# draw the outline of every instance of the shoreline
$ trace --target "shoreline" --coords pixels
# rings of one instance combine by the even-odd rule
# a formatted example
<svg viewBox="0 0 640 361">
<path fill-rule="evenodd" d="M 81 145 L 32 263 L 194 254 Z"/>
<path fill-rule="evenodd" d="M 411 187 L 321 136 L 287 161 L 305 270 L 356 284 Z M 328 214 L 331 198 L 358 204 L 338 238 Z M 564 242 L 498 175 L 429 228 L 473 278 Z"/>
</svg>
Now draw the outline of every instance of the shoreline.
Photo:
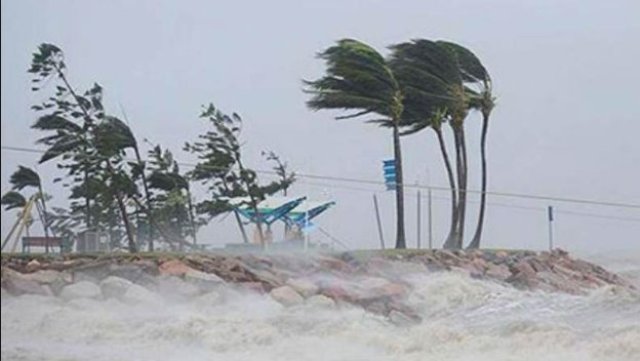
<svg viewBox="0 0 640 361">
<path fill-rule="evenodd" d="M 2 254 L 2 294 L 12 295 L 35 294 L 69 299 L 78 298 L 108 299 L 113 297 L 126 299 L 133 289 L 138 297 L 146 291 L 164 289 L 179 296 L 189 297 L 204 294 L 223 287 L 268 296 L 287 308 L 308 302 L 327 307 L 355 306 L 385 316 L 398 323 L 418 323 L 422 319 L 406 302 L 412 286 L 406 279 L 412 275 L 428 275 L 435 272 L 452 272 L 465 277 L 493 282 L 523 290 L 565 293 L 579 295 L 600 287 L 610 286 L 633 291 L 638 290 L 632 283 L 596 264 L 572 257 L 565 251 L 558 249 L 551 252 L 539 252 L 520 250 L 415 250 L 357 251 L 333 253 L 316 252 L 302 253 L 241 253 L 230 252 L 208 253 L 69 254 Z"/>
</svg>

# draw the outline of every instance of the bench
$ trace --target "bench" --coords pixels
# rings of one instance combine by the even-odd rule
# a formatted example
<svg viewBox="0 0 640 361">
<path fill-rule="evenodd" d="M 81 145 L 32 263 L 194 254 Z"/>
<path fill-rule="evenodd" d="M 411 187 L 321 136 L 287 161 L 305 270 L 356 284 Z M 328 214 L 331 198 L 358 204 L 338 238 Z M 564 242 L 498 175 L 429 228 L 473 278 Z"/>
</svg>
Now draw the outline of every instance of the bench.
<svg viewBox="0 0 640 361">
<path fill-rule="evenodd" d="M 62 253 L 63 239 L 60 237 L 34 237 L 28 236 L 30 237 L 23 237 L 22 242 L 23 252 L 30 252 L 31 247 L 48 247 L 52 249 L 55 247 L 58 247 Z"/>
</svg>

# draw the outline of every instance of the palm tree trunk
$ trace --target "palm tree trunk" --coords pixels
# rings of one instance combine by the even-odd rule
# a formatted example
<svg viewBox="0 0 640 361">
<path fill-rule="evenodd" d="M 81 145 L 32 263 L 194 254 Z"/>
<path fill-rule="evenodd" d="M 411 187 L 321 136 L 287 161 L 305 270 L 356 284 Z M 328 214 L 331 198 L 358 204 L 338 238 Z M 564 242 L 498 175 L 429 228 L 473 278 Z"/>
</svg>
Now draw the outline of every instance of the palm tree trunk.
<svg viewBox="0 0 640 361">
<path fill-rule="evenodd" d="M 462 203 L 463 172 L 463 163 L 461 141 L 460 135 L 458 129 L 455 125 L 452 125 L 456 156 L 456 175 L 458 187 L 458 193 L 456 211 L 454 235 L 450 244 L 445 248 L 456 249 L 460 248 L 461 240 L 461 231 L 460 227 Z"/>
<path fill-rule="evenodd" d="M 192 200 L 192 196 L 189 188 L 186 189 L 188 200 L 188 205 L 189 215 L 192 232 L 193 240 L 193 244 L 196 245 L 197 243 L 197 231 L 195 222 L 194 209 Z"/>
<path fill-rule="evenodd" d="M 480 208 L 478 220 L 474 236 L 468 247 L 470 249 L 476 249 L 480 247 L 480 244 L 483 227 L 486 203 L 487 174 L 486 153 L 486 139 L 488 131 L 489 116 L 488 112 L 483 112 L 483 122 L 481 138 L 481 193 Z"/>
<path fill-rule="evenodd" d="M 153 212 L 153 210 L 147 179 L 143 168 L 141 174 L 143 186 L 145 194 L 145 198 L 150 216 Z M 154 251 L 154 236 L 153 227 L 150 220 L 148 220 L 149 227 L 148 230 L 148 234 L 149 240 L 148 249 L 149 253 Z M 141 156 L 139 150 L 137 146 L 135 146 L 134 149 L 135 154 L 138 164 L 141 165 L 143 164 Z"/>
<path fill-rule="evenodd" d="M 120 211 L 127 235 L 128 241 L 128 245 L 130 253 L 137 253 L 138 250 L 135 241 L 132 228 L 129 219 L 123 199 L 122 194 L 119 189 L 114 189 L 115 196 L 118 204 L 118 207 Z M 106 159 L 108 172 L 113 176 L 115 173 L 111 164 L 110 160 Z"/>
<path fill-rule="evenodd" d="M 45 244 L 45 252 L 49 254 L 49 245 L 48 247 L 49 241 L 49 227 L 47 215 L 47 211 L 45 197 L 42 186 L 40 183 L 38 186 L 40 195 L 40 199 L 42 206 L 42 213 L 41 217 L 43 225 L 45 236 L 47 240 Z"/>
<path fill-rule="evenodd" d="M 260 243 L 263 246 L 265 246 L 264 242 L 265 240 L 264 234 L 262 226 L 262 217 L 258 210 L 258 202 L 254 196 L 251 191 L 251 186 L 249 182 L 245 180 L 244 183 L 247 190 L 247 194 L 249 195 L 250 200 L 250 204 L 256 216 L 256 226 L 257 226 Z M 245 171 L 241 160 L 239 155 L 236 157 L 239 169 L 241 174 Z M 240 177 L 243 179 L 245 177 Z"/>
<path fill-rule="evenodd" d="M 466 146 L 464 128 L 460 125 L 460 143 L 462 159 L 462 181 L 460 185 L 460 192 L 459 199 L 460 203 L 459 208 L 459 237 L 457 247 L 460 250 L 463 246 L 463 242 L 465 225 L 466 211 L 467 190 L 468 176 L 468 168 Z"/>
<path fill-rule="evenodd" d="M 91 229 L 91 210 L 90 199 L 89 195 L 88 172 L 85 165 L 83 173 L 84 173 L 85 195 L 85 209 L 86 213 L 85 218 L 86 226 L 87 230 Z M 85 148 L 85 154 L 86 152 L 86 146 Z"/>
<path fill-rule="evenodd" d="M 394 122 L 393 133 L 393 139 L 396 175 L 396 202 L 397 224 L 396 249 L 405 249 L 406 245 L 404 221 L 404 206 L 403 177 L 402 160 L 400 139 L 399 132 L 399 128 L 396 121 Z"/>
<path fill-rule="evenodd" d="M 137 246 L 135 242 L 134 237 L 130 223 L 123 200 L 122 195 L 119 190 L 116 190 L 116 198 L 118 205 L 120 211 L 127 235 L 128 241 L 128 245 L 130 253 L 137 253 Z"/>
<path fill-rule="evenodd" d="M 455 239 L 455 233 L 457 225 L 457 190 L 452 167 L 444 140 L 441 128 L 433 128 L 436 133 L 447 173 L 451 195 L 451 224 L 449 232 L 443 247 L 446 248 L 452 248 L 452 243 Z"/>
<path fill-rule="evenodd" d="M 234 216 L 238 225 L 239 229 L 240 229 L 244 244 L 245 243 L 246 244 L 250 243 L 245 229 L 237 210 L 234 208 L 233 210 Z M 229 190 L 228 186 L 226 182 L 224 182 L 223 185 L 226 191 L 228 192 Z"/>
</svg>

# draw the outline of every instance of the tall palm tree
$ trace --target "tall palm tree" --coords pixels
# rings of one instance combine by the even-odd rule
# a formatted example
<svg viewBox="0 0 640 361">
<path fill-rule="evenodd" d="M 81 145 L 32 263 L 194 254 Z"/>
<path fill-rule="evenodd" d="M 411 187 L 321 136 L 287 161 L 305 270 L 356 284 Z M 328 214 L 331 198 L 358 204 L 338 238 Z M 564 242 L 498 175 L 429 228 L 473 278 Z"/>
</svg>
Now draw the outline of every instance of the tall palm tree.
<svg viewBox="0 0 640 361">
<path fill-rule="evenodd" d="M 479 248 L 483 226 L 486 204 L 487 171 L 486 156 L 486 142 L 490 115 L 495 105 L 495 100 L 492 94 L 492 84 L 490 76 L 488 72 L 478 57 L 470 50 L 458 44 L 444 41 L 437 42 L 448 49 L 453 53 L 463 81 L 465 85 L 466 98 L 468 99 L 469 108 L 481 111 L 483 121 L 481 139 L 481 199 L 478 220 L 474 235 L 468 247 L 472 249 Z M 462 133 L 462 146 L 465 147 L 464 140 L 464 133 Z M 465 165 L 465 188 L 466 186 L 466 163 Z"/>
<path fill-rule="evenodd" d="M 393 72 L 384 57 L 368 45 L 354 39 L 342 39 L 318 55 L 326 62 L 326 74 L 318 80 L 304 82 L 307 87 L 306 92 L 311 94 L 311 98 L 307 103 L 308 107 L 314 110 L 327 109 L 340 109 L 353 112 L 335 119 L 343 119 L 361 117 L 367 115 L 377 115 L 383 117 L 368 120 L 392 128 L 392 132 L 396 173 L 396 182 L 395 186 L 397 223 L 396 248 L 406 248 L 404 221 L 404 204 L 402 160 L 400 136 L 400 126 L 403 109 L 403 94 L 400 86 Z"/>
<path fill-rule="evenodd" d="M 486 204 L 487 173 L 486 150 L 486 143 L 490 116 L 492 111 L 495 106 L 495 99 L 492 93 L 492 83 L 490 75 L 478 57 L 466 48 L 454 43 L 447 43 L 450 49 L 455 52 L 458 65 L 465 82 L 470 102 L 470 107 L 481 112 L 482 116 L 481 147 L 481 197 L 479 214 L 476 229 L 468 248 L 475 249 L 479 248 L 482 234 Z"/>
<path fill-rule="evenodd" d="M 447 172 L 451 193 L 451 208 L 452 218 L 450 230 L 444 244 L 444 248 L 461 248 L 462 230 L 460 224 L 463 217 L 463 188 L 465 184 L 464 173 L 464 159 L 461 144 L 462 123 L 467 113 L 467 107 L 462 77 L 456 63 L 453 53 L 439 43 L 423 39 L 419 39 L 391 46 L 392 54 L 390 63 L 402 86 L 405 94 L 405 113 L 403 117 L 403 125 L 409 128 L 406 133 L 415 132 L 428 127 L 432 128 L 436 133 Z M 446 148 L 442 131 L 442 125 L 446 121 L 453 127 L 456 155 L 456 169 L 457 179 L 454 179 L 452 167 Z"/>
</svg>

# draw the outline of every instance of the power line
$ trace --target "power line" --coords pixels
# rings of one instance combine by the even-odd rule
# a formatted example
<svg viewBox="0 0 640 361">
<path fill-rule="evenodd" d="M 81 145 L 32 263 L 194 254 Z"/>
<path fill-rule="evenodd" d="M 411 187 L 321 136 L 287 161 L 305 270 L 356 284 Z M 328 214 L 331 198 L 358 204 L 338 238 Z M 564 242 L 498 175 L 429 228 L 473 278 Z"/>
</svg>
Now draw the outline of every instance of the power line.
<svg viewBox="0 0 640 361">
<path fill-rule="evenodd" d="M 640 222 L 640 218 L 615 216 L 606 215 L 593 213 L 572 211 L 568 210 L 556 209 L 556 213 L 605 219 L 636 222 Z M 359 187 L 338 185 L 325 183 L 317 183 L 302 181 L 301 183 L 311 186 L 318 187 L 322 187 L 336 189 L 341 189 L 358 191 L 375 193 L 376 194 L 383 194 L 387 192 L 383 191 L 379 191 L 371 189 Z M 547 212 L 547 208 L 545 207 L 526 206 L 495 202 L 486 202 L 487 206 L 508 208 L 542 212 Z M 443 201 L 449 201 L 450 197 L 432 196 L 433 199 Z M 468 203 L 479 204 L 479 201 L 467 200 Z M 407 197 L 418 197 L 414 194 L 406 194 Z M 421 195 L 421 198 L 426 199 L 427 195 Z"/>
<path fill-rule="evenodd" d="M 507 192 L 486 191 L 487 195 L 537 200 L 594 205 L 624 208 L 640 209 L 640 204 L 636 204 L 604 201 L 580 199 L 576 198 L 559 197 Z M 385 182 L 362 179 L 311 174 L 307 174 L 296 172 L 296 175 L 301 178 L 328 180 L 351 183 L 378 185 L 385 185 Z M 405 184 L 403 188 L 428 189 L 443 191 L 450 191 L 450 188 L 437 186 L 429 186 L 410 184 Z M 43 150 L 22 147 L 8 146 L 1 146 L 1 149 L 6 150 L 27 152 L 34 153 L 44 153 Z M 257 173 L 276 175 L 276 171 L 258 170 L 253 170 Z M 196 167 L 196 164 L 181 162 L 176 162 L 180 165 L 190 167 Z M 226 170 L 226 167 L 204 166 L 214 170 Z M 481 194 L 481 191 L 473 190 L 466 190 L 466 193 L 477 194 Z M 137 161 L 136 159 L 132 159 L 124 158 L 128 161 Z"/>
</svg>

